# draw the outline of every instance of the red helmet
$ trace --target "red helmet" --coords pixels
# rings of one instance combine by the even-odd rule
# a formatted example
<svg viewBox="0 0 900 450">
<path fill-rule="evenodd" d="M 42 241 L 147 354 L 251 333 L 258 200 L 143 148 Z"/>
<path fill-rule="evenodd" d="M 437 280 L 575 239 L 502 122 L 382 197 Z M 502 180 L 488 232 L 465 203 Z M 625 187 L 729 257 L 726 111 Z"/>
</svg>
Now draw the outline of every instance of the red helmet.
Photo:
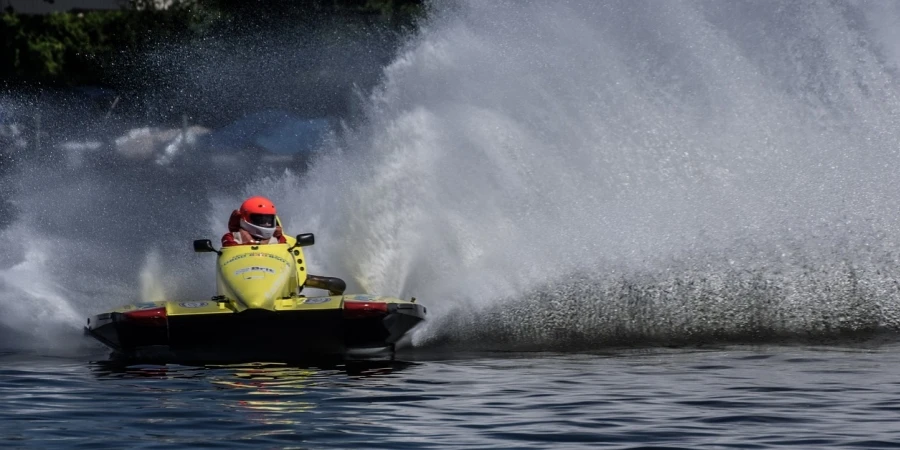
<svg viewBox="0 0 900 450">
<path fill-rule="evenodd" d="M 275 230 L 276 224 L 276 209 L 273 203 L 269 199 L 259 196 L 255 196 L 249 198 L 242 203 L 239 211 L 241 218 L 241 227 L 255 237 L 267 239 L 271 238 Z"/>
</svg>

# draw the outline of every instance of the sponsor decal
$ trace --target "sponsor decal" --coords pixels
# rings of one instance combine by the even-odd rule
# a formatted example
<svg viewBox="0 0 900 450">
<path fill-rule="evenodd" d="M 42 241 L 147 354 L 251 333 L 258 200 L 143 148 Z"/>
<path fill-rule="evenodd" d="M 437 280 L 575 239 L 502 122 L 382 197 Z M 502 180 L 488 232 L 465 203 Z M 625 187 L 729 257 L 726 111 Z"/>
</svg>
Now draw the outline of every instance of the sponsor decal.
<svg viewBox="0 0 900 450">
<path fill-rule="evenodd" d="M 267 257 L 274 259 L 283 263 L 286 265 L 289 265 L 289 261 L 283 258 L 276 256 L 277 255 L 266 254 Z"/>
<path fill-rule="evenodd" d="M 225 265 L 227 265 L 235 261 L 243 258 L 248 256 L 248 254 L 239 254 L 241 255 L 237 255 L 228 260 L 223 263 L 223 267 Z"/>
<path fill-rule="evenodd" d="M 274 259 L 283 263 L 288 264 L 287 260 L 281 257 L 272 254 L 266 253 L 248 253 L 247 256 L 261 257 L 265 257 L 269 258 Z"/>
<path fill-rule="evenodd" d="M 302 303 L 307 304 L 320 304 L 325 303 L 330 301 L 332 299 L 329 297 L 317 297 L 315 298 L 308 298 Z"/>
<path fill-rule="evenodd" d="M 373 301 L 377 299 L 377 296 L 367 295 L 355 295 L 351 296 L 345 297 L 345 300 L 358 301 Z"/>
<path fill-rule="evenodd" d="M 250 257 L 264 257 L 274 259 L 285 264 L 285 265 L 289 265 L 289 261 L 286 259 L 272 254 L 264 253 L 247 253 L 243 254 L 237 255 L 229 259 L 222 263 L 223 266 L 227 265 L 233 262 L 243 258 Z"/>
<path fill-rule="evenodd" d="M 258 266 L 253 266 L 251 267 L 247 267 L 239 269 L 234 272 L 234 275 L 240 275 L 249 272 L 262 272 L 274 274 L 277 272 L 275 270 L 270 268 Z"/>
<path fill-rule="evenodd" d="M 141 310 L 154 309 L 162 306 L 155 303 L 149 302 L 144 302 L 146 303 L 142 303 L 135 305 L 135 309 Z"/>
<path fill-rule="evenodd" d="M 201 308 L 206 306 L 210 303 L 206 301 L 200 301 L 198 302 L 183 302 L 179 303 L 180 306 L 186 308 Z"/>
</svg>

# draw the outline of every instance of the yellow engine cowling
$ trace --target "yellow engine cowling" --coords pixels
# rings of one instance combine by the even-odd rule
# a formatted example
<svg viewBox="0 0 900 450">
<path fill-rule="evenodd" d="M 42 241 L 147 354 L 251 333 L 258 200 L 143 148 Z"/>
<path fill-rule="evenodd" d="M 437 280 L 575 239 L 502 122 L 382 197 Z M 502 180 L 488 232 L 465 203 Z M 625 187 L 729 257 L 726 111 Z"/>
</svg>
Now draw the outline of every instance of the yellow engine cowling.
<svg viewBox="0 0 900 450">
<path fill-rule="evenodd" d="M 217 260 L 217 294 L 233 302 L 240 309 L 263 309 L 275 311 L 276 300 L 296 296 L 299 291 L 298 287 L 306 282 L 306 272 L 304 255 L 300 247 L 293 247 L 294 241 L 291 237 L 286 244 L 252 245 L 242 245 L 222 248 Z"/>
</svg>

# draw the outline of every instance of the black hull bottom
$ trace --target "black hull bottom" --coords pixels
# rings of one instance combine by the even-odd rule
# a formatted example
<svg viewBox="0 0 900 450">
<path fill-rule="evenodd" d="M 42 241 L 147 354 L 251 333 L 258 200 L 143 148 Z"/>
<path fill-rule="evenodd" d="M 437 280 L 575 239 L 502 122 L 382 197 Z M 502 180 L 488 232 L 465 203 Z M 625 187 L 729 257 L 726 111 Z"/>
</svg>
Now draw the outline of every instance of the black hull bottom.
<svg viewBox="0 0 900 450">
<path fill-rule="evenodd" d="M 346 318 L 340 310 L 289 312 L 273 312 L 262 310 L 252 310 L 237 314 L 224 314 L 173 316 L 153 321 L 135 321 L 120 313 L 101 314 L 92 318 L 85 332 L 111 348 L 116 359 L 167 362 L 260 362 L 307 361 L 312 359 L 349 360 L 389 359 L 393 357 L 395 344 L 406 333 L 424 319 L 424 312 L 419 308 L 392 309 L 388 314 L 374 317 Z"/>
</svg>

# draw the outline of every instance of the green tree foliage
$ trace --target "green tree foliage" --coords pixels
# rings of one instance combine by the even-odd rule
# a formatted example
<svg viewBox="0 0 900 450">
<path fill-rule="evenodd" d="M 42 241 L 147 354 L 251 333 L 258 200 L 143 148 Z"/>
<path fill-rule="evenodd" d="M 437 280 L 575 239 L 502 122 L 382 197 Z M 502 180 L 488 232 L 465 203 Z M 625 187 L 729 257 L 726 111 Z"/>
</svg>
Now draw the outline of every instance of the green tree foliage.
<svg viewBox="0 0 900 450">
<path fill-rule="evenodd" d="M 0 14 L 0 87 L 33 86 L 114 85 L 118 82 L 134 82 L 134 75 L 147 61 L 140 56 L 156 48 L 189 43 L 215 33 L 222 35 L 263 33 L 281 27 L 295 27 L 345 29 L 365 17 L 377 17 L 393 26 L 403 26 L 421 10 L 421 0 L 173 0 L 163 10 L 156 0 L 130 0 L 131 8 L 112 11 L 63 12 L 44 15 L 21 15 L 9 10 Z"/>
<path fill-rule="evenodd" d="M 265 18 L 299 16 L 314 14 L 357 13 L 377 13 L 384 14 L 407 13 L 418 11 L 422 4 L 422 0 L 307 0 L 303 1 L 289 0 L 181 0 L 190 2 L 198 7 L 212 9 L 232 14 Z"/>
<path fill-rule="evenodd" d="M 0 78 L 7 84 L 73 85 L 102 83 L 109 73 L 119 65 L 127 65 L 129 55 L 143 51 L 155 43 L 175 41 L 189 37 L 192 29 L 193 15 L 185 11 L 143 11 L 124 10 L 75 13 L 55 13 L 47 15 L 20 15 L 5 12 L 0 19 Z"/>
</svg>

